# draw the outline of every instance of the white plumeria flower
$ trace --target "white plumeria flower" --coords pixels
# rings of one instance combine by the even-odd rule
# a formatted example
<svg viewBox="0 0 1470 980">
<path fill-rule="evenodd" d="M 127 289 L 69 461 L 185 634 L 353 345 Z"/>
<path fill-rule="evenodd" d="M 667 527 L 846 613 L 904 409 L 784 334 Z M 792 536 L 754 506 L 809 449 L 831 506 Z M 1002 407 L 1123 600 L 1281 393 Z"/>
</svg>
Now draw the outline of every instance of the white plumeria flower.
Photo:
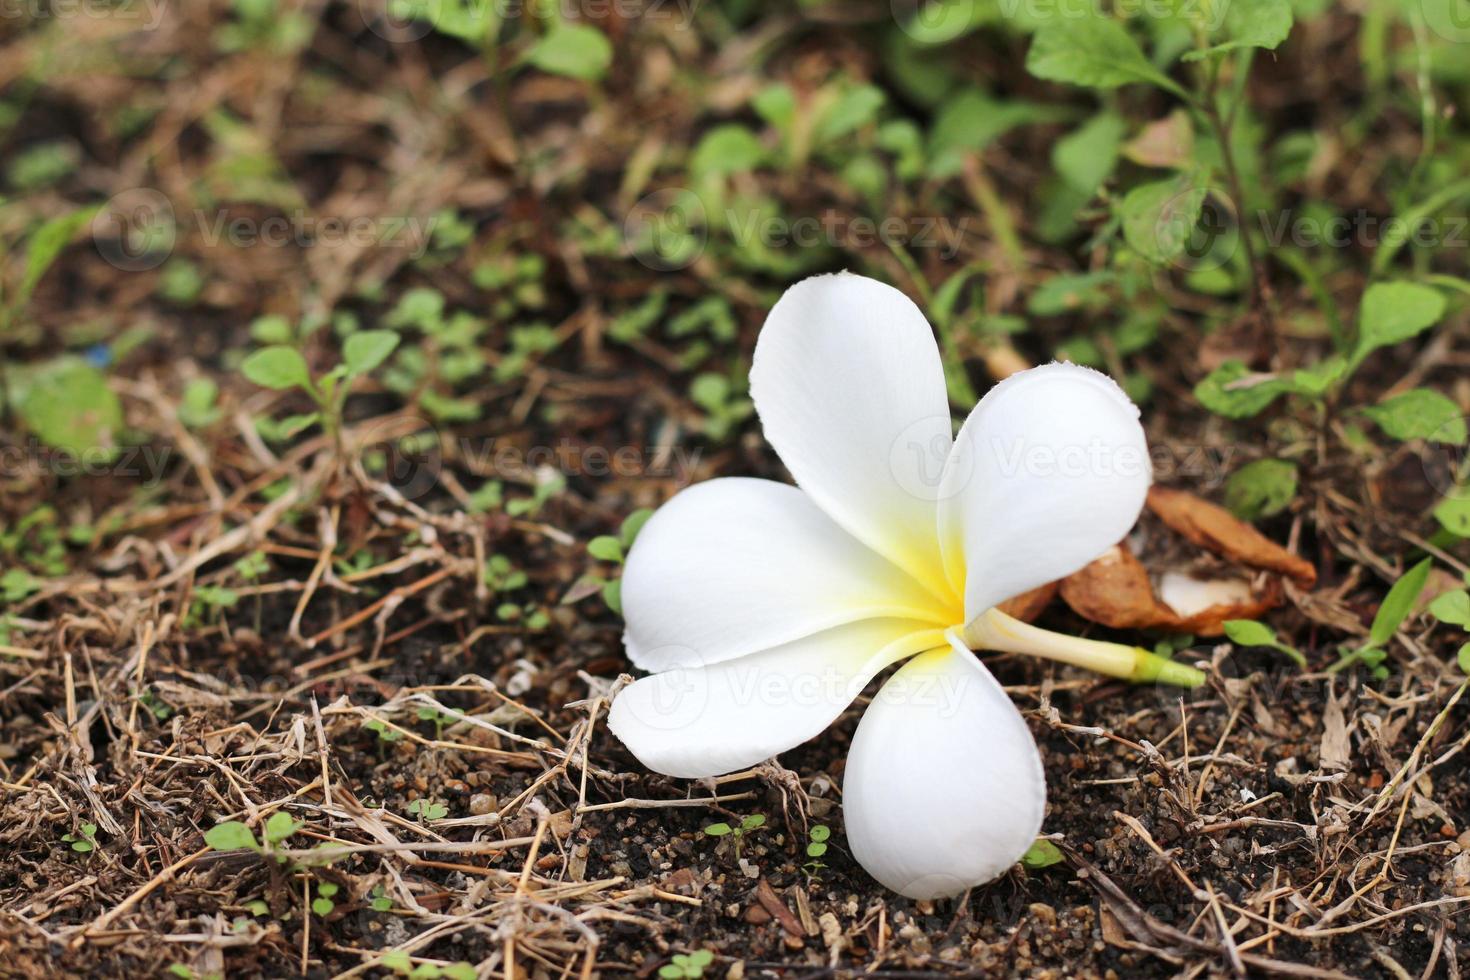
<svg viewBox="0 0 1470 980">
<path fill-rule="evenodd" d="M 711 777 L 754 765 L 819 735 L 883 669 L 905 659 L 865 711 L 849 752 L 843 786 L 847 840 L 856 859 L 883 885 L 914 899 L 952 895 L 1005 873 L 1031 845 L 1042 824 L 1046 788 L 1038 751 L 1023 717 L 971 648 L 1035 654 L 1138 680 L 1199 683 L 1199 672 L 1132 647 L 1062 636 L 1027 625 L 998 612 L 996 604 L 1078 570 L 1124 537 L 1140 513 L 1151 476 L 1138 410 L 1111 379 L 1090 369 L 1059 363 L 1019 373 L 998 385 L 977 404 L 955 439 L 938 346 L 922 312 L 900 291 L 869 278 L 841 273 L 808 279 L 789 289 L 771 312 L 757 342 L 750 389 L 766 435 L 800 487 L 747 477 L 715 479 L 679 492 L 646 523 L 628 557 L 622 587 L 628 656 L 651 675 L 624 689 L 611 706 L 609 726 L 648 769 L 679 778 Z"/>
</svg>

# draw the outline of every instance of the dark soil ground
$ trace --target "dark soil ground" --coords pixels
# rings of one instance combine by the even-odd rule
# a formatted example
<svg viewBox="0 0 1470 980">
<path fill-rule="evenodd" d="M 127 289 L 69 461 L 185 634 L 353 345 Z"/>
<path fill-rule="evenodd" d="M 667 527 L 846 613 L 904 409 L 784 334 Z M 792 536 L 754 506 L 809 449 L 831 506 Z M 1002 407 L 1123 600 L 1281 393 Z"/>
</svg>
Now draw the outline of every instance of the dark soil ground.
<svg viewBox="0 0 1470 980">
<path fill-rule="evenodd" d="M 170 200 L 180 232 L 167 264 L 129 270 L 84 236 L 40 282 L 26 319 L 0 345 L 12 366 L 106 341 L 132 452 L 79 476 L 7 418 L 0 564 L 32 571 L 38 586 L 6 597 L 0 705 L 0 976 L 390 976 L 395 949 L 420 965 L 470 963 L 481 977 L 653 976 L 675 954 L 711 950 L 707 977 L 1101 977 L 1238 975 L 1460 977 L 1470 888 L 1470 723 L 1451 630 L 1416 612 L 1393 639 L 1382 678 L 1356 666 L 1330 673 L 1341 644 L 1363 636 L 1388 587 L 1423 554 L 1436 556 L 1435 592 L 1452 587 L 1470 552 L 1434 534 L 1436 449 L 1415 441 L 1359 453 L 1342 437 L 1341 412 L 1284 402 L 1246 423 L 1210 416 L 1190 389 L 1229 350 L 1281 369 L 1316 360 L 1325 346 L 1309 290 L 1268 260 L 1278 317 L 1268 327 L 1233 302 L 1198 295 L 1168 312 L 1156 343 L 1126 355 L 1126 371 L 1152 385 L 1144 414 L 1163 482 L 1218 500 L 1221 476 L 1258 457 L 1293 458 L 1303 475 L 1292 505 L 1256 526 L 1317 567 L 1314 589 L 1289 587 L 1269 622 L 1310 664 L 1202 638 L 1179 655 L 1209 664 L 1209 684 L 1192 692 L 1133 686 L 1015 657 L 986 658 L 1032 724 L 1050 780 L 1046 826 L 1065 860 L 1007 876 L 958 900 L 913 903 L 877 887 L 845 851 L 839 785 L 859 703 L 828 734 L 757 769 L 698 784 L 648 774 L 605 729 L 607 698 L 625 671 L 620 621 L 586 577 L 615 575 L 585 544 L 689 482 L 717 475 L 784 475 L 750 418 L 721 433 L 688 388 L 698 372 L 743 377 L 759 323 L 781 289 L 807 271 L 851 267 L 923 294 L 968 260 L 988 270 L 987 310 L 1014 314 L 1052 273 L 1090 268 L 1086 235 L 1051 244 L 1033 228 L 1057 123 L 1018 128 L 972 156 L 968 175 L 892 188 L 888 213 L 973 219 L 958 258 L 842 241 L 760 266 L 718 240 L 692 265 L 665 271 L 619 252 L 625 214 L 721 119 L 751 120 L 749 94 L 775 80 L 808 94 L 835 74 L 876 83 L 899 115 L 927 116 L 890 78 L 878 53 L 890 14 L 880 5 L 704 12 L 698 31 L 616 16 L 603 24 L 616 56 L 600 83 L 512 69 L 514 44 L 484 57 L 444 34 L 393 42 L 364 26 L 357 3 L 283 3 L 269 24 L 299 18 L 305 41 L 228 40 L 250 4 L 171 4 L 151 30 L 86 16 L 0 22 L 0 80 L 10 114 L 5 159 L 53 140 L 78 149 L 71 171 L 11 202 L 9 230 L 64 207 L 150 188 Z M 384 381 L 356 387 L 340 441 L 316 425 L 283 440 L 262 439 L 254 421 L 309 409 L 301 396 L 258 389 L 237 368 L 260 316 L 382 323 L 407 290 L 426 287 L 489 323 L 477 343 L 490 371 L 440 390 L 474 403 L 473 418 L 444 419 Z M 1411 57 L 1375 81 L 1356 62 L 1361 12 L 1330 8 L 1299 24 L 1279 57 L 1261 57 L 1250 95 L 1262 132 L 1339 132 L 1343 151 L 1302 195 L 1391 214 L 1388 186 L 1420 153 Z M 442 217 L 428 250 L 211 241 L 212 220 L 293 215 Z M 1382 352 L 1343 394 L 1344 404 L 1367 404 L 1407 383 L 1436 385 L 1466 405 L 1467 318 L 1461 305 L 1433 335 Z M 1024 74 L 1025 38 L 983 30 L 944 50 L 954 72 L 1011 96 L 1076 107 L 1079 98 Z M 1091 326 L 1086 311 L 1041 319 L 1007 340 L 961 339 L 968 379 L 982 392 L 1004 359 L 1041 363 Z M 865 207 L 820 154 L 809 166 L 735 177 L 794 216 Z M 733 313 L 733 333 L 691 341 L 652 331 L 618 342 L 615 321 L 660 289 L 671 314 L 718 295 Z M 229 819 L 260 828 L 282 811 L 298 821 L 287 860 L 210 849 L 203 833 Z M 1326 294 L 1351 318 L 1367 261 L 1349 250 L 1325 273 Z M 1150 642 L 1158 637 L 1101 629 L 1053 603 L 1040 622 L 1058 630 Z M 188 385 L 204 377 L 219 385 L 211 419 L 180 418 Z M 1012 264 L 980 202 L 997 194 L 1026 262 Z M 556 339 L 517 364 L 513 326 L 535 323 Z M 822 867 L 806 867 L 806 828 L 819 821 L 834 829 Z M 702 829 L 754 813 L 768 821 L 738 843 Z M 536 258 L 520 281 L 478 274 L 509 259 Z M 334 363 L 331 328 L 305 344 L 316 368 Z M 1162 117 L 1168 106 L 1136 92 L 1123 101 L 1137 118 Z M 635 463 L 610 474 L 586 451 L 623 449 Z M 502 555 L 525 577 L 483 574 L 489 555 Z M 304 853 L 325 841 L 350 846 L 326 862 Z"/>
</svg>

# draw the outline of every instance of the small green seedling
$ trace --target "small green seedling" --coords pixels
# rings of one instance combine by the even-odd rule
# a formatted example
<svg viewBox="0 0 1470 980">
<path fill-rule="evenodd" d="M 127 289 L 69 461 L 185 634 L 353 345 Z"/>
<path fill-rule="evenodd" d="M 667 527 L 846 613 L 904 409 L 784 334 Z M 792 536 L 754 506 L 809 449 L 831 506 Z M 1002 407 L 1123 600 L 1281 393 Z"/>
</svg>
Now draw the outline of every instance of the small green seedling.
<svg viewBox="0 0 1470 980">
<path fill-rule="evenodd" d="M 218 824 L 205 833 L 204 838 L 207 845 L 213 850 L 223 852 L 238 850 L 250 850 L 267 853 L 280 843 L 295 834 L 305 824 L 295 820 L 286 811 L 276 811 L 266 820 L 261 838 L 258 842 L 248 825 L 241 821 L 228 821 Z M 286 862 L 285 856 L 277 856 L 280 862 Z"/>
<path fill-rule="evenodd" d="M 441 964 L 423 960 L 416 965 L 404 950 L 393 950 L 384 954 L 376 964 L 399 975 L 417 980 L 474 980 L 477 974 L 472 964 L 462 961 L 451 964 Z"/>
<path fill-rule="evenodd" d="M 698 950 L 689 954 L 675 954 L 670 962 L 659 969 L 658 976 L 667 980 L 696 980 L 703 976 L 704 969 L 713 962 L 714 954 L 708 950 Z"/>
<path fill-rule="evenodd" d="M 1274 631 L 1267 625 L 1251 620 L 1228 620 L 1223 624 L 1226 635 L 1234 643 L 1240 646 L 1272 648 L 1286 655 L 1301 668 L 1305 669 L 1307 665 L 1306 658 L 1299 650 L 1278 640 Z"/>
<path fill-rule="evenodd" d="M 387 894 L 383 885 L 375 885 L 370 894 L 369 906 L 373 911 L 380 912 L 389 912 L 393 907 L 393 903 L 391 898 Z"/>
<path fill-rule="evenodd" d="M 633 512 L 623 521 L 617 535 L 604 535 L 593 538 L 588 544 L 588 554 L 599 561 L 623 563 L 636 537 L 653 513 L 651 509 L 643 508 Z M 602 583 L 601 594 L 608 607 L 621 615 L 621 580 L 609 579 Z M 592 581 L 599 581 L 598 576 L 591 576 Z"/>
<path fill-rule="evenodd" d="M 375 733 L 378 739 L 377 743 L 380 757 L 384 755 L 387 747 L 393 743 L 402 740 L 404 736 L 402 732 L 379 719 L 371 719 L 364 723 L 363 728 Z"/>
<path fill-rule="evenodd" d="M 818 824 L 811 827 L 808 833 L 809 840 L 806 846 L 806 854 L 809 859 L 803 866 L 809 877 L 815 877 L 827 866 L 821 859 L 826 853 L 829 847 L 828 842 L 831 836 L 831 829 L 825 825 Z"/>
<path fill-rule="evenodd" d="M 1366 644 L 1356 649 L 1343 648 L 1339 660 L 1326 669 L 1328 673 L 1337 673 L 1354 664 L 1361 663 L 1367 666 L 1375 679 L 1382 680 L 1388 676 L 1386 648 L 1411 612 L 1426 584 L 1432 565 L 1432 559 L 1426 558 L 1411 568 L 1390 588 L 1372 622 Z"/>
<path fill-rule="evenodd" d="M 1048 839 L 1038 838 L 1025 853 L 1020 861 L 1027 870 L 1040 870 L 1064 861 L 1064 856 L 1058 847 Z"/>
<path fill-rule="evenodd" d="M 70 833 L 62 835 L 62 841 L 69 843 L 72 851 L 79 853 L 88 853 L 94 851 L 96 847 L 95 835 L 98 829 L 96 823 L 83 823 L 78 836 Z"/>
<path fill-rule="evenodd" d="M 289 417 L 274 427 L 278 435 L 289 437 L 318 421 L 339 446 L 343 409 L 353 381 L 375 371 L 397 348 L 401 337 L 392 330 L 370 330 L 350 334 L 342 343 L 342 363 L 314 378 L 302 352 L 290 343 L 273 343 L 254 352 L 241 363 L 241 370 L 248 379 L 258 385 L 275 390 L 299 390 L 305 392 L 317 406 L 317 411 L 309 415 Z M 288 339 L 271 334 L 271 340 Z"/>
<path fill-rule="evenodd" d="M 738 859 L 742 849 L 744 837 L 765 825 L 766 817 L 761 814 L 753 814 L 742 818 L 738 826 L 733 827 L 727 822 L 718 822 L 705 827 L 703 832 L 709 837 L 719 837 L 730 836 L 734 843 L 735 853 Z"/>
<path fill-rule="evenodd" d="M 324 917 L 330 914 L 335 908 L 333 897 L 339 892 L 339 886 L 331 882 L 320 882 L 317 886 L 317 897 L 312 900 L 311 905 L 312 911 L 320 917 Z"/>
<path fill-rule="evenodd" d="M 1448 625 L 1460 627 L 1464 631 L 1470 632 L 1470 591 L 1460 589 L 1446 592 L 1436 597 L 1429 605 L 1429 612 L 1439 621 Z M 1457 653 L 1457 662 L 1462 672 L 1470 675 L 1470 642 L 1464 642 Z M 1470 586 L 1470 573 L 1466 573 L 1465 580 Z"/>
<path fill-rule="evenodd" d="M 444 804 L 426 799 L 417 799 L 410 802 L 407 808 L 408 814 L 417 818 L 421 822 L 425 822 L 442 819 L 448 815 L 448 808 Z"/>
<path fill-rule="evenodd" d="M 435 727 L 435 740 L 441 739 L 445 727 L 459 720 L 461 716 L 445 712 L 430 706 L 422 706 L 417 709 L 416 715 L 419 720 L 432 722 Z"/>
</svg>

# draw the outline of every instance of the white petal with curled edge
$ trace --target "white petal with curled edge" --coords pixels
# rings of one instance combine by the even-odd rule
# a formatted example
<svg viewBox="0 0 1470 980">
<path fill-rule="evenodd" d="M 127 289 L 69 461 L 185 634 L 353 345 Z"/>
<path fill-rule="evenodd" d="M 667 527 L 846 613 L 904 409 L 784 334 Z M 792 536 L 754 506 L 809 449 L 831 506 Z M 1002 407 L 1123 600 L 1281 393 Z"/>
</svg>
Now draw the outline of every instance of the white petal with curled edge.
<svg viewBox="0 0 1470 980">
<path fill-rule="evenodd" d="M 680 667 L 705 666 L 772 647 L 840 625 L 883 616 L 938 621 L 944 617 L 933 596 L 893 565 L 838 527 L 799 489 L 767 480 L 726 477 L 696 485 L 673 496 L 643 527 L 629 553 L 621 586 L 627 653 L 636 666 L 654 672 Z"/>
<path fill-rule="evenodd" d="M 1137 519 L 1151 481 L 1150 460 L 1137 408 L 1110 377 L 1073 364 L 1056 363 L 1013 374 L 985 395 L 963 425 L 946 469 L 941 494 L 941 539 L 950 581 L 965 583 L 965 614 L 967 621 L 1004 600 L 1075 572 L 1122 539 Z"/>
<path fill-rule="evenodd" d="M 843 786 L 846 835 L 854 857 L 881 884 L 912 899 L 929 899 L 954 895 L 998 877 L 1023 856 L 1039 832 L 1045 808 L 1045 782 L 1037 747 L 1020 713 L 985 667 L 963 646 L 957 644 L 913 657 L 888 680 L 863 716 L 850 749 Z"/>
<path fill-rule="evenodd" d="M 609 728 L 649 770 L 681 778 L 703 778 L 747 768 L 809 740 L 824 731 L 879 671 L 900 659 L 942 642 L 943 633 L 930 625 L 910 620 L 878 619 L 840 626 L 784 645 L 707 667 L 679 668 L 643 678 L 622 691 L 613 702 L 608 719 Z"/>
<path fill-rule="evenodd" d="M 844 529 L 945 594 L 951 589 L 936 572 L 941 567 L 936 536 L 936 501 L 953 431 L 938 347 L 924 315 L 904 293 L 873 279 L 844 273 L 809 278 L 789 288 L 771 311 L 759 336 L 750 375 L 750 391 L 766 437 L 803 490 Z"/>
</svg>

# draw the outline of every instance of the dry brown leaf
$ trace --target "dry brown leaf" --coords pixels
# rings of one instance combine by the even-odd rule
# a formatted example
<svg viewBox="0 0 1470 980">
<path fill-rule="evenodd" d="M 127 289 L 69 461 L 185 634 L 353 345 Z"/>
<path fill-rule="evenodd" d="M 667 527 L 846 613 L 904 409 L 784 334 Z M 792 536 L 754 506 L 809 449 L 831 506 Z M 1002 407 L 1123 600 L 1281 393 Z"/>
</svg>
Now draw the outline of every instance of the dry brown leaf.
<svg viewBox="0 0 1470 980">
<path fill-rule="evenodd" d="M 1155 486 L 1149 490 L 1147 501 L 1149 507 L 1165 524 L 1197 545 L 1252 567 L 1280 572 L 1307 589 L 1316 583 L 1316 570 L 1310 563 L 1271 541 L 1226 510 L 1187 492 Z"/>
<path fill-rule="evenodd" d="M 1328 700 L 1323 717 L 1323 731 L 1319 745 L 1319 768 L 1324 770 L 1347 771 L 1351 766 L 1351 744 L 1342 701 L 1335 690 L 1330 690 Z"/>
<path fill-rule="evenodd" d="M 1124 542 L 1061 582 L 1061 596 L 1073 610 L 1086 619 L 1117 629 L 1156 629 L 1207 636 L 1221 635 L 1225 620 L 1257 617 L 1280 603 L 1280 588 L 1273 582 L 1268 585 L 1267 591 L 1240 602 L 1214 604 L 1187 615 L 1181 615 L 1158 598 L 1147 571 Z"/>
</svg>

